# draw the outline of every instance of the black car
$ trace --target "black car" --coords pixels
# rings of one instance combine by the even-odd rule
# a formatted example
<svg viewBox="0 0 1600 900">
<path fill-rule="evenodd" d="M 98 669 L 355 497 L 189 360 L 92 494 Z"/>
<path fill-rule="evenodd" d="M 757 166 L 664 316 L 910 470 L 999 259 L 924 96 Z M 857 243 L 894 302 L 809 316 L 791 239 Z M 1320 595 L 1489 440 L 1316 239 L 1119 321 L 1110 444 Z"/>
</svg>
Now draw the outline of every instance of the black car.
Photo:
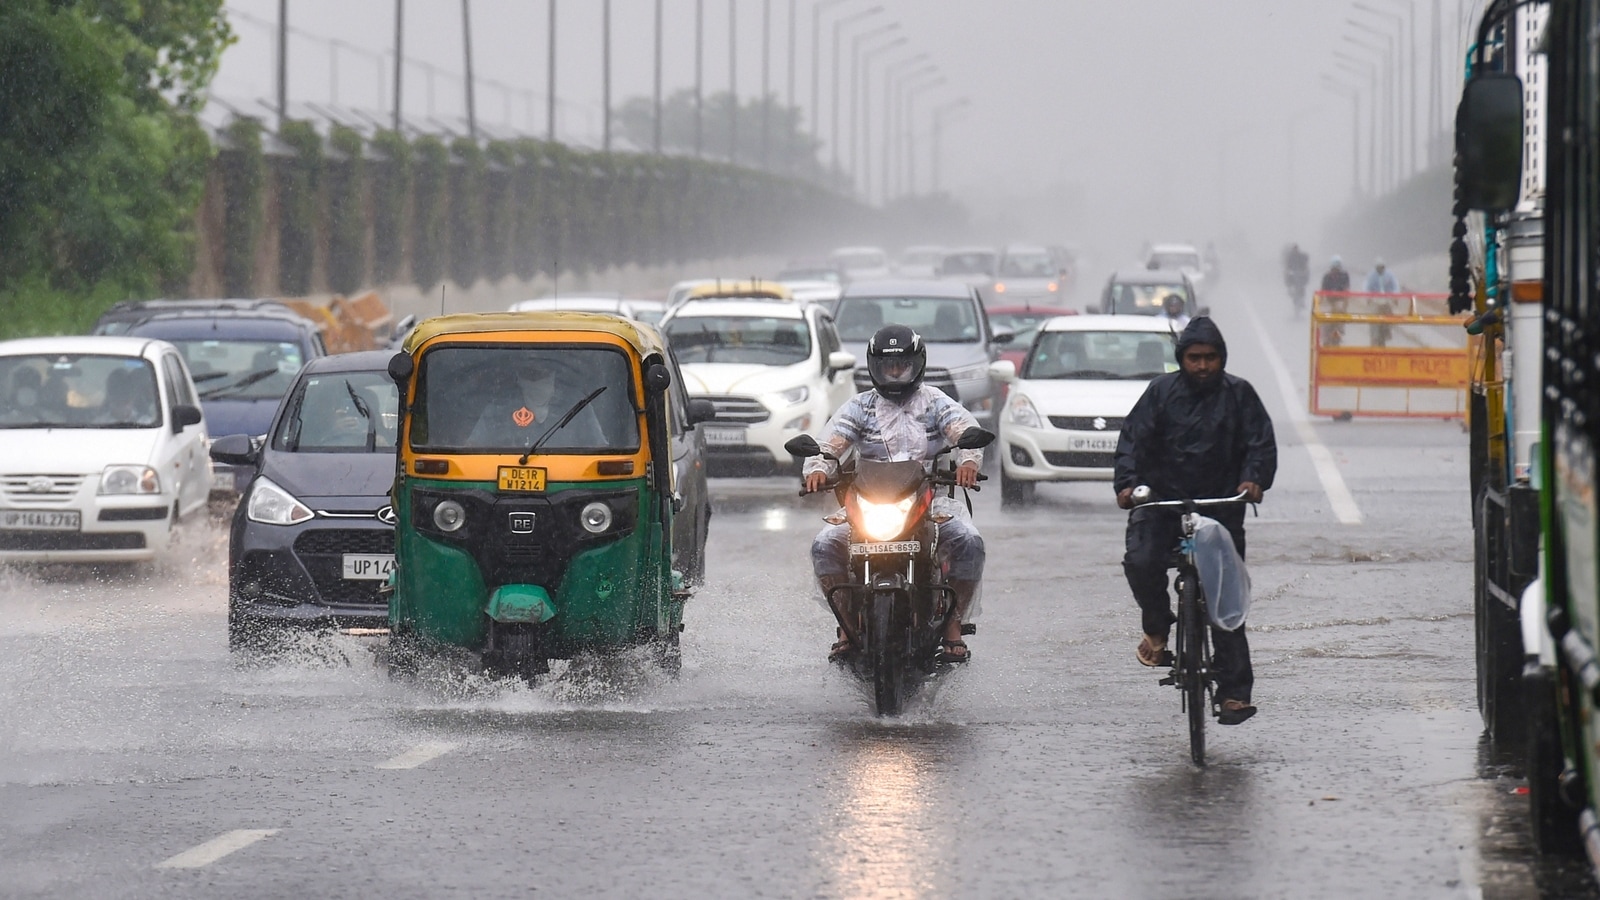
<svg viewBox="0 0 1600 900">
<path fill-rule="evenodd" d="M 388 496 L 396 471 L 397 390 L 386 369 L 390 351 L 369 351 L 318 358 L 302 368 L 279 406 L 263 441 L 241 433 L 220 438 L 212 445 L 212 458 L 222 463 L 249 467 L 250 479 L 233 518 L 229 554 L 229 639 L 233 648 L 269 643 L 276 626 L 387 627 L 387 598 L 381 591 L 394 564 L 394 515 Z"/>
<path fill-rule="evenodd" d="M 1187 275 L 1178 270 L 1148 269 L 1123 269 L 1112 275 L 1102 291 L 1099 305 L 1091 305 L 1089 311 L 1106 314 L 1155 316 L 1163 313 L 1165 298 L 1170 294 L 1177 294 L 1184 299 L 1186 314 L 1193 316 L 1206 314 L 1206 310 L 1199 305 L 1194 285 Z"/>
<path fill-rule="evenodd" d="M 303 364 L 327 354 L 316 324 L 278 304 L 264 303 L 246 307 L 218 307 L 180 310 L 168 309 L 150 312 L 124 329 L 127 335 L 162 339 L 177 346 L 189 368 L 212 436 L 235 434 L 264 435 L 281 400 Z M 213 490 L 221 494 L 241 492 L 251 476 L 249 468 L 214 465 Z"/>
</svg>

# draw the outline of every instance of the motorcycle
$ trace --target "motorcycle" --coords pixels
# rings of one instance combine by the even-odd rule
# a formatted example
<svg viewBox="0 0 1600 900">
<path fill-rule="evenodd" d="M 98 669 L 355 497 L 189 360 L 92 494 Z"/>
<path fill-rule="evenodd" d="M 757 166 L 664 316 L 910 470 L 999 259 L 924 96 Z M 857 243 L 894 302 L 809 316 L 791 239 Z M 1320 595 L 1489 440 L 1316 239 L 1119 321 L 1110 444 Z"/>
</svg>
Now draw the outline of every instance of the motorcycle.
<svg viewBox="0 0 1600 900">
<path fill-rule="evenodd" d="M 823 518 L 831 524 L 850 524 L 848 581 L 831 587 L 825 600 L 853 649 L 839 660 L 873 688 L 878 716 L 896 716 L 924 678 L 940 671 L 940 639 L 957 603 L 955 590 L 945 582 L 937 556 L 939 524 L 950 517 L 932 512 L 936 491 L 943 486 L 953 498 L 956 484 L 954 467 L 940 469 L 940 458 L 955 449 L 979 449 L 993 442 L 996 435 L 975 426 L 962 434 L 955 446 L 938 452 L 927 469 L 921 461 L 877 461 L 857 458 L 853 470 L 843 470 L 831 485 L 844 509 Z M 821 455 L 839 465 L 838 458 L 823 451 L 813 436 L 802 434 L 786 442 L 785 449 L 797 459 Z M 976 632 L 970 622 L 961 628 L 964 635 Z"/>
</svg>

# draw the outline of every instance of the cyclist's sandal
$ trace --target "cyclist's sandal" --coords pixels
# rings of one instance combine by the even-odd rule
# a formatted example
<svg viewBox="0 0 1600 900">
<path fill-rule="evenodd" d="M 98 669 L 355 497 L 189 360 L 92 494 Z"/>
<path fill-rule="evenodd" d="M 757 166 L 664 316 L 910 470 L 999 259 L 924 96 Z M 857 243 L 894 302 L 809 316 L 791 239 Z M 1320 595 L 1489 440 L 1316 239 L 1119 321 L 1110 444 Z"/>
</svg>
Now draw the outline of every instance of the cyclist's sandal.
<svg viewBox="0 0 1600 900">
<path fill-rule="evenodd" d="M 848 638 L 844 636 L 842 629 L 838 629 L 838 640 L 831 646 L 828 658 L 831 661 L 839 661 L 847 657 L 854 649 Z"/>
<path fill-rule="evenodd" d="M 1142 665 L 1149 667 L 1170 666 L 1174 661 L 1173 653 L 1166 649 L 1165 641 L 1158 647 L 1149 635 L 1144 635 L 1136 649 L 1136 658 Z"/>
<path fill-rule="evenodd" d="M 1257 712 L 1257 708 L 1247 702 L 1229 699 L 1221 702 L 1217 717 L 1220 725 L 1235 725 L 1240 724 L 1252 717 Z"/>
<path fill-rule="evenodd" d="M 961 640 L 947 640 L 941 640 L 941 650 L 939 654 L 939 662 L 945 664 L 955 664 L 968 662 L 971 658 L 971 653 L 966 643 Z M 961 650 L 959 654 L 952 652 L 957 649 Z"/>
</svg>

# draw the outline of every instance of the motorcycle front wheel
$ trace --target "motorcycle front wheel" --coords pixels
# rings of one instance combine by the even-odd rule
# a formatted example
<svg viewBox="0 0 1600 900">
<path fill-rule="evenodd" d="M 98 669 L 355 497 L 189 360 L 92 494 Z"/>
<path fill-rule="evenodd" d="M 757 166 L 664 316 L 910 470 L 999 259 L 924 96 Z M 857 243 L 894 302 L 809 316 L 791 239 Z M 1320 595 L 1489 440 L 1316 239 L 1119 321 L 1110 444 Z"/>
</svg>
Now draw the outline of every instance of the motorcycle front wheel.
<svg viewBox="0 0 1600 900">
<path fill-rule="evenodd" d="M 894 716 L 900 714 L 904 698 L 904 629 L 898 621 L 896 613 L 896 593 L 889 591 L 880 591 L 873 594 L 868 621 L 869 629 L 868 643 L 872 665 L 876 707 L 878 716 Z"/>
</svg>

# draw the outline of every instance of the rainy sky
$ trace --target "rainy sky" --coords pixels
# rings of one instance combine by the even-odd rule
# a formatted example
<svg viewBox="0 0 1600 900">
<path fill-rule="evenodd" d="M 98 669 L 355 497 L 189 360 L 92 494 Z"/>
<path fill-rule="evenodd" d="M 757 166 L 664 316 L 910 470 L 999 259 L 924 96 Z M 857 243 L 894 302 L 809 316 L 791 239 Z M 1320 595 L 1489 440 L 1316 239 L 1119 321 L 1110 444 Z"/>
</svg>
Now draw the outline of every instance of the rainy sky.
<svg viewBox="0 0 1600 900">
<path fill-rule="evenodd" d="M 918 187 L 930 187 L 933 108 L 967 102 L 944 113 L 940 185 L 967 204 L 994 232 L 989 239 L 1129 244 L 1140 240 L 1224 240 L 1260 248 L 1308 237 L 1352 196 L 1352 150 L 1367 143 L 1368 79 L 1383 77 L 1381 49 L 1415 7 L 1418 144 L 1425 146 L 1429 116 L 1432 0 L 838 0 L 826 8 L 820 34 L 819 135 L 826 143 L 832 119 L 833 21 L 860 16 L 844 27 L 839 56 L 841 148 L 848 146 L 851 44 L 871 54 L 863 117 L 871 117 L 872 191 L 882 190 L 883 67 L 926 53 L 943 82 L 918 94 L 912 126 Z M 395 0 L 289 0 L 289 100 L 363 108 L 386 121 L 391 100 Z M 544 135 L 549 0 L 471 0 L 478 120 L 492 130 Z M 763 13 L 771 8 L 767 87 L 783 103 L 789 98 L 789 0 L 704 0 L 704 90 L 727 91 L 732 70 L 741 97 L 757 97 L 763 82 Z M 461 3 L 456 0 L 406 0 L 404 110 L 419 128 L 426 118 L 460 121 L 463 109 Z M 602 123 L 602 0 L 557 0 L 557 135 L 564 140 L 597 146 Z M 228 0 L 239 42 L 225 55 L 213 97 L 233 106 L 265 114 L 274 92 L 274 30 L 280 0 Z M 652 93 L 655 0 L 612 0 L 613 103 Z M 664 93 L 694 84 L 695 0 L 662 0 Z M 1476 14 L 1469 0 L 1441 0 L 1441 117 L 1453 110 L 1461 20 Z M 794 102 L 811 111 L 812 0 L 796 0 Z M 1352 140 L 1352 100 L 1328 79 L 1358 88 L 1362 131 Z M 738 41 L 730 61 L 730 5 Z M 899 163 L 892 181 L 905 184 L 907 165 Z M 902 75 L 923 68 L 920 60 L 896 68 Z"/>
</svg>

